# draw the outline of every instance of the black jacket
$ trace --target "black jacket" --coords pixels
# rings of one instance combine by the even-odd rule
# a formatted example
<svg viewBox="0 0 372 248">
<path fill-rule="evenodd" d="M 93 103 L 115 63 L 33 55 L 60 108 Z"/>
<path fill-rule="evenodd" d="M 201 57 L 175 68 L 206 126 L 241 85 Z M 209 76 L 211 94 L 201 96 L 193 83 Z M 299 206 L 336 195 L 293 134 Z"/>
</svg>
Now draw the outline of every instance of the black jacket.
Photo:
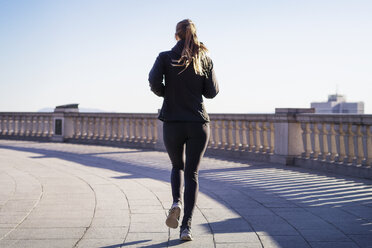
<svg viewBox="0 0 372 248">
<path fill-rule="evenodd" d="M 219 91 L 217 80 L 213 68 L 213 64 L 210 59 L 207 71 L 207 76 L 201 76 L 196 74 L 194 69 L 192 63 L 181 74 L 180 72 L 186 67 L 173 66 L 180 57 L 184 45 L 184 41 L 180 39 L 171 51 L 161 52 L 157 58 L 149 74 L 149 81 L 151 89 L 157 96 L 164 97 L 163 104 L 158 118 L 163 121 L 168 122 L 176 122 L 180 121 L 185 122 L 209 122 L 209 117 L 205 109 L 202 96 L 209 98 L 215 97 Z M 163 82 L 163 78 L 165 78 L 165 85 Z"/>
</svg>

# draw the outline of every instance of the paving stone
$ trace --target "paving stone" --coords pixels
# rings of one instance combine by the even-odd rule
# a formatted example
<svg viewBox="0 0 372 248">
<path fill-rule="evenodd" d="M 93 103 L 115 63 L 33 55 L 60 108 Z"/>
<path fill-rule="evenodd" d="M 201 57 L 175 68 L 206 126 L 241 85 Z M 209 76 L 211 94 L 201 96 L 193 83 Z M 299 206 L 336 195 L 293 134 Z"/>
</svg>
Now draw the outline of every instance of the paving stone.
<svg viewBox="0 0 372 248">
<path fill-rule="evenodd" d="M 217 243 L 216 246 L 216 248 L 262 248 L 262 247 L 261 243 Z"/>
<path fill-rule="evenodd" d="M 39 240 L 41 239 L 35 240 L 30 239 L 26 240 L 4 240 L 0 241 L 0 247 L 19 248 L 60 248 L 73 247 L 74 245 L 77 241 L 76 239 L 45 239 Z"/>
<path fill-rule="evenodd" d="M 214 233 L 236 232 L 251 232 L 252 230 L 248 222 L 241 218 L 236 218 L 232 219 L 226 219 L 222 221 L 216 222 L 210 222 L 209 224 Z"/>
<path fill-rule="evenodd" d="M 358 248 L 360 247 L 353 242 L 310 242 L 311 247 L 314 248 L 327 248 L 331 247 L 344 248 Z"/>
<path fill-rule="evenodd" d="M 216 243 L 259 243 L 259 240 L 257 236 L 254 232 L 238 232 L 236 233 L 215 233 L 215 235 L 214 235 Z"/>
<path fill-rule="evenodd" d="M 335 229 L 323 229 L 319 230 L 302 230 L 300 231 L 306 240 L 311 241 L 335 241 L 350 242 L 351 240 L 341 232 Z"/>
<path fill-rule="evenodd" d="M 111 238 L 109 239 L 83 239 L 79 242 L 77 247 L 82 248 L 97 248 L 112 247 L 112 248 L 116 247 L 120 248 L 124 241 L 124 239 L 118 238 Z"/>
<path fill-rule="evenodd" d="M 372 248 L 372 235 L 368 234 L 369 235 L 349 235 L 349 237 L 361 247 L 366 248 Z"/>
<path fill-rule="evenodd" d="M 84 239 L 124 239 L 127 234 L 128 230 L 128 227 L 90 227 L 86 232 L 83 238 Z"/>
<path fill-rule="evenodd" d="M 264 247 L 267 248 L 283 248 L 281 247 L 290 248 L 310 248 L 310 245 L 300 236 L 261 236 L 260 234 L 260 238 Z"/>
<path fill-rule="evenodd" d="M 305 219 L 299 218 L 301 219 L 294 219 L 292 218 L 287 220 L 292 226 L 298 230 L 313 230 L 330 229 L 334 228 L 332 225 L 319 218 L 311 218 Z"/>
<path fill-rule="evenodd" d="M 41 218 L 28 218 L 18 227 L 21 228 L 65 228 L 76 227 L 80 227 L 84 228 L 89 227 L 91 220 L 90 218 L 82 219 L 84 218 L 74 218 L 70 219 L 62 218 L 64 219 L 58 218 L 49 219 L 44 218 L 40 219 Z"/>
<path fill-rule="evenodd" d="M 298 231 L 295 229 L 290 225 L 286 223 L 282 224 L 278 224 L 272 223 L 274 224 L 266 223 L 264 224 L 252 224 L 253 228 L 255 231 L 256 232 L 265 232 L 269 234 L 270 235 L 276 235 L 274 236 L 281 235 L 298 235 Z"/>
<path fill-rule="evenodd" d="M 27 228 L 19 228 L 12 231 L 7 237 L 6 235 L 5 239 L 24 240 L 48 239 L 74 239 L 74 238 L 78 239 L 84 234 L 85 228 L 31 228 L 33 229 Z"/>
<path fill-rule="evenodd" d="M 215 246 L 213 239 L 213 236 L 207 236 L 203 235 L 205 236 L 194 236 L 194 241 L 188 242 L 182 241 L 178 238 L 174 238 L 169 240 L 168 243 L 169 247 L 175 246 L 180 247 L 197 247 L 214 248 Z M 154 244 L 154 247 L 165 247 L 161 245 L 165 244 L 166 243 Z"/>
</svg>

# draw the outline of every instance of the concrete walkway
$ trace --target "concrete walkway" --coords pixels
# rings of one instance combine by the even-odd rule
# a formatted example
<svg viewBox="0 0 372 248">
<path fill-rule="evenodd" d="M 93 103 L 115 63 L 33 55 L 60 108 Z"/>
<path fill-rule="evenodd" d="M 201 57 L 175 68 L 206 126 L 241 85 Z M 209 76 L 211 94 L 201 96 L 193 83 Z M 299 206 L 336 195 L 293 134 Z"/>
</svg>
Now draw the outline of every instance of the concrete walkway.
<svg viewBox="0 0 372 248">
<path fill-rule="evenodd" d="M 126 247 L 263 247 L 267 248 L 278 247 L 293 248 L 312 247 L 335 247 L 339 248 L 372 247 L 372 181 L 357 179 L 271 164 L 251 163 L 205 158 L 200 173 L 200 192 L 193 223 L 194 242 L 182 242 L 178 240 L 179 230 L 168 229 L 164 223 L 171 200 L 169 177 L 170 164 L 167 155 L 162 152 L 84 145 L 0 140 L 0 247 L 103 247 L 107 248 Z"/>
</svg>

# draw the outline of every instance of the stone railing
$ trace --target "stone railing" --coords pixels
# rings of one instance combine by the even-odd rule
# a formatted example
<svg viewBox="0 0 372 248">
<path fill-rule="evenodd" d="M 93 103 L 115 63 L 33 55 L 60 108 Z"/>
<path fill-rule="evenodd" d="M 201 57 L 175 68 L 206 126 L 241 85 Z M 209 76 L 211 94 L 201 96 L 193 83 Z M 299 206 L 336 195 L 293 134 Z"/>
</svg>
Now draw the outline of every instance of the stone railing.
<svg viewBox="0 0 372 248">
<path fill-rule="evenodd" d="M 275 151 L 275 115 L 271 114 L 210 114 L 211 121 L 210 123 L 211 133 L 207 153 L 217 155 L 251 158 L 258 160 L 270 160 L 270 156 L 274 155 Z"/>
<path fill-rule="evenodd" d="M 12 112 L 7 113 L 0 113 L 0 137 L 10 137 L 29 138 L 44 139 L 48 140 L 52 137 L 54 133 L 54 129 L 53 116 L 51 113 L 26 113 L 18 112 L 16 113 Z"/>
<path fill-rule="evenodd" d="M 156 149 L 156 146 L 158 138 L 158 123 L 156 114 L 131 114 L 97 113 L 70 113 L 65 115 L 64 120 L 66 122 L 65 129 L 64 140 L 72 142 L 85 143 L 94 143 L 109 144 L 125 146 L 130 146 Z"/>
<path fill-rule="evenodd" d="M 313 114 L 313 109 L 277 109 L 275 114 L 211 114 L 211 134 L 206 155 L 211 155 L 255 160 L 307 167 L 323 170 L 330 170 L 366 178 L 372 178 L 372 136 L 371 132 L 372 120 L 372 115 L 363 115 Z M 157 118 L 157 114 L 90 113 L 80 113 L 76 110 L 66 109 L 56 109 L 55 113 L 0 113 L 0 139 L 27 139 L 110 145 L 164 150 L 164 145 L 162 139 L 162 123 Z"/>
<path fill-rule="evenodd" d="M 363 173 L 367 170 L 371 171 L 372 161 L 372 115 L 335 115 L 313 114 L 304 114 L 296 116 L 296 119 L 301 128 L 302 140 L 302 153 L 297 155 L 295 163 L 304 166 L 314 168 L 321 168 L 331 170 L 350 170 L 354 168 L 360 168 L 355 172 L 360 173 L 356 176 L 364 177 Z"/>
</svg>

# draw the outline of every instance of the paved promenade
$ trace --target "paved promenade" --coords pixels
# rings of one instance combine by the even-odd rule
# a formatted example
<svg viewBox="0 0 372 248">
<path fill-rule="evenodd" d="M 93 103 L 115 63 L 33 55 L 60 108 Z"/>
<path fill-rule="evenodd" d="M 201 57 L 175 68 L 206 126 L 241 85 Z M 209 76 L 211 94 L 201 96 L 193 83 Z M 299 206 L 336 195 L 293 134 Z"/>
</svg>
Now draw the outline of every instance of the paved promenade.
<svg viewBox="0 0 372 248">
<path fill-rule="evenodd" d="M 332 247 L 339 248 L 372 247 L 372 181 L 352 178 L 280 165 L 222 160 L 214 158 L 205 158 L 199 175 L 200 193 L 193 223 L 194 242 L 182 242 L 178 240 L 179 230 L 169 229 L 164 224 L 167 211 L 171 204 L 169 177 L 170 164 L 167 155 L 163 152 L 84 145 L 0 140 L 0 247 L 90 247 L 116 248 L 121 247 L 257 247 L 273 248 Z"/>
</svg>

